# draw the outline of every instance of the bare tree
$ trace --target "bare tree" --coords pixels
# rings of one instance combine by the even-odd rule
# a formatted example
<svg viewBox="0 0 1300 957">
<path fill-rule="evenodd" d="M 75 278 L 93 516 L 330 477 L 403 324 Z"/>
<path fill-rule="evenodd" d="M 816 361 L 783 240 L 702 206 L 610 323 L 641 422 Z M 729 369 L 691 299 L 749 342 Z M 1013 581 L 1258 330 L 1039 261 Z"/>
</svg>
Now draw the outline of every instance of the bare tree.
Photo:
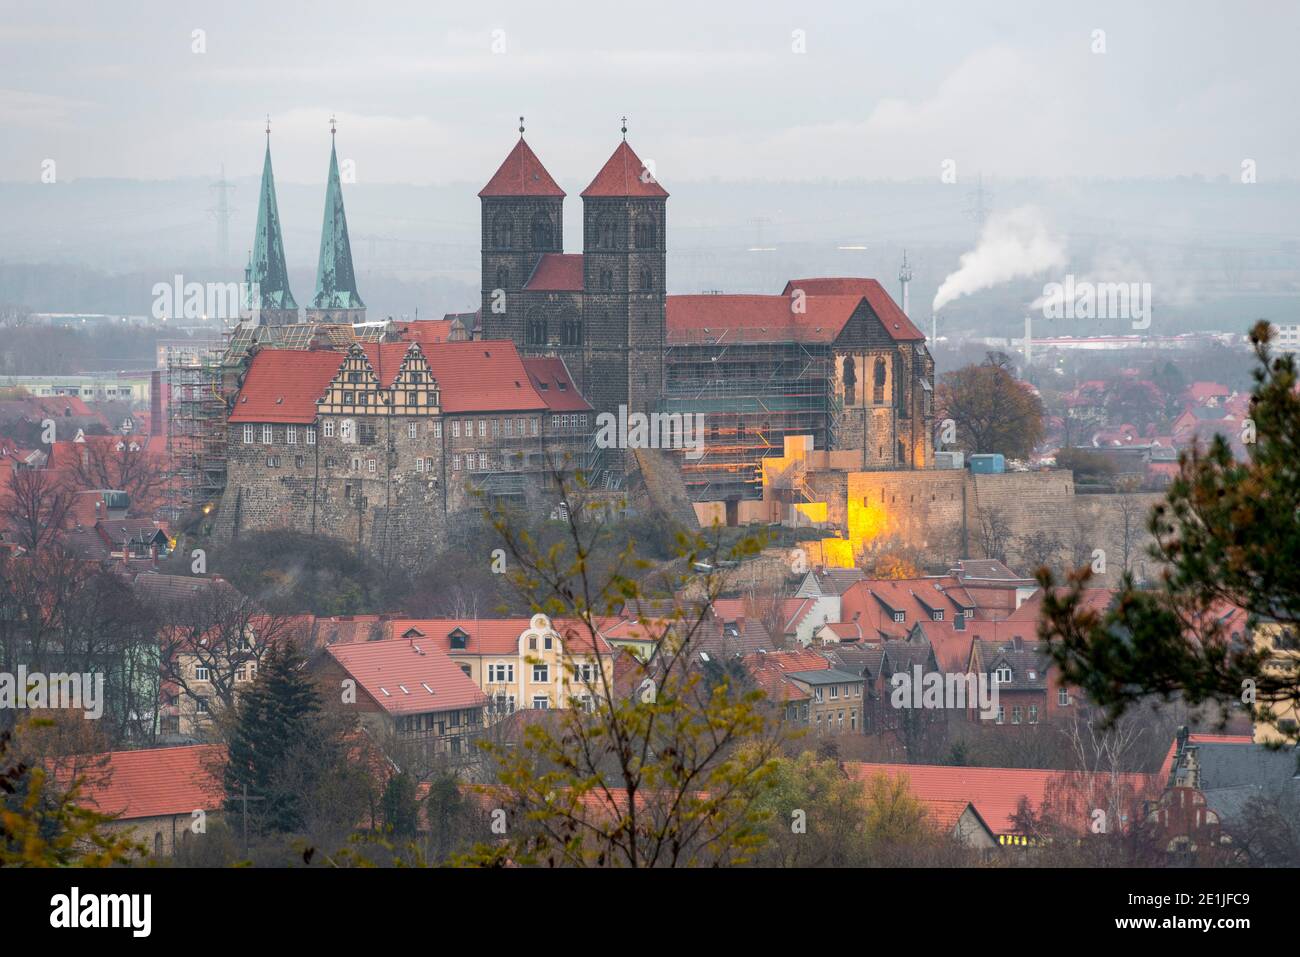
<svg viewBox="0 0 1300 957">
<path fill-rule="evenodd" d="M 69 525 L 74 495 L 54 471 L 47 469 L 19 469 L 13 473 L 8 490 L 0 498 L 0 522 L 17 544 L 30 552 L 37 552 L 59 540 Z"/>
<path fill-rule="evenodd" d="M 977 512 L 977 535 L 979 544 L 986 558 L 1005 562 L 1007 549 L 1012 537 L 1012 528 L 1004 510 L 997 507 L 980 507 Z"/>
</svg>

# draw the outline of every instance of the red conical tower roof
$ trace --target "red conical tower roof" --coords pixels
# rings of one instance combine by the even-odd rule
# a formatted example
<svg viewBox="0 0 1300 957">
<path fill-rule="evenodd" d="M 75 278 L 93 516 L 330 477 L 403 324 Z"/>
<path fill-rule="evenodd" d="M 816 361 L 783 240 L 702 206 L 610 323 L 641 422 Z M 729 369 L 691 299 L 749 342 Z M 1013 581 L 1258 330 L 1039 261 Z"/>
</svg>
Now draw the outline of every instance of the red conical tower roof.
<svg viewBox="0 0 1300 957">
<path fill-rule="evenodd" d="M 581 197 L 630 197 L 665 198 L 669 196 L 624 139 L 587 188 L 581 193 Z"/>
<path fill-rule="evenodd" d="M 480 197 L 537 196 L 564 197 L 565 193 L 552 178 L 521 135 L 518 142 L 489 182 L 479 193 Z"/>
</svg>

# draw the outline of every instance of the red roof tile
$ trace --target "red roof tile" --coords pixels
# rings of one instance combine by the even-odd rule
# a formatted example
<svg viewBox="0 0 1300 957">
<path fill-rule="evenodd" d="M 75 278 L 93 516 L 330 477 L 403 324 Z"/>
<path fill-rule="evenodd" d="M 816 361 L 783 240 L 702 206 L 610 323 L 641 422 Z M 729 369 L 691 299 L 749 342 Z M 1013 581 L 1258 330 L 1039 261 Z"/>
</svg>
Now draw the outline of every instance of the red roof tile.
<svg viewBox="0 0 1300 957">
<path fill-rule="evenodd" d="M 583 254 L 546 253 L 541 256 L 533 272 L 523 288 L 528 291 L 582 291 L 584 287 L 583 276 Z"/>
<path fill-rule="evenodd" d="M 866 278 L 813 278 L 789 280 L 783 292 L 788 297 L 794 289 L 802 289 L 807 296 L 834 295 L 852 295 L 865 297 L 887 332 L 897 341 L 924 340 L 925 336 L 910 320 L 885 289 L 877 280 Z"/>
<path fill-rule="evenodd" d="M 392 388 L 407 353 L 413 343 L 404 341 L 393 343 L 381 343 L 367 342 L 362 345 L 368 360 L 382 387 L 386 389 Z"/>
<path fill-rule="evenodd" d="M 1021 797 L 1026 797 L 1036 813 L 1040 811 L 1045 800 L 1059 789 L 1087 791 L 1088 779 L 1079 773 L 1051 770 L 856 763 L 844 764 L 846 772 L 859 780 L 866 781 L 880 772 L 892 777 L 907 776 L 912 794 L 927 804 L 934 801 L 958 801 L 971 803 L 995 834 L 1015 833 L 1014 817 Z M 1158 788 L 1148 775 L 1121 772 L 1118 776 L 1121 786 L 1135 798 Z M 1099 775 L 1098 787 L 1109 790 L 1111 786 L 1111 775 Z M 1089 819 L 1085 813 L 1078 815 L 1079 828 L 1086 827 Z"/>
<path fill-rule="evenodd" d="M 669 194 L 654 178 L 646 166 L 626 142 L 622 141 L 591 183 L 582 193 L 581 197 L 641 197 L 666 198 Z"/>
<path fill-rule="evenodd" d="M 312 423 L 317 415 L 317 400 L 321 398 L 344 360 L 345 353 L 329 350 L 288 350 L 264 349 L 254 356 L 230 417 L 229 422 L 272 423 Z"/>
<path fill-rule="evenodd" d="M 225 760 L 225 747 L 221 745 L 195 745 L 191 746 L 109 752 L 106 768 L 88 770 L 80 798 L 83 804 L 102 813 L 119 815 L 123 819 L 136 819 L 168 815 L 189 815 L 195 810 L 213 810 L 220 807 L 224 796 L 221 781 L 213 774 Z"/>
<path fill-rule="evenodd" d="M 519 140 L 489 182 L 479 193 L 479 197 L 542 196 L 562 197 L 566 194 L 555 182 L 521 135 Z"/>
<path fill-rule="evenodd" d="M 564 360 L 558 357 L 525 357 L 522 361 L 534 387 L 551 412 L 582 412 L 591 411 L 592 407 L 574 385 Z"/>
<path fill-rule="evenodd" d="M 395 640 L 413 633 L 424 638 L 417 637 L 416 641 L 426 641 L 444 652 L 459 655 L 482 655 L 509 656 L 518 654 L 520 636 L 531 627 L 531 619 L 522 617 L 494 619 L 468 619 L 446 618 L 418 619 L 394 619 L 387 623 L 388 633 Z M 561 620 L 552 622 L 552 627 L 561 638 L 566 650 L 572 654 L 591 653 L 591 644 L 585 626 Z M 458 629 L 466 634 L 465 648 L 452 650 L 449 635 Z M 613 649 L 602 640 L 601 653 L 610 653 Z"/>
<path fill-rule="evenodd" d="M 535 390 L 513 342 L 506 340 L 482 340 L 430 344 L 425 353 L 431 371 L 441 390 L 442 412 L 459 413 L 513 411 L 545 411 L 548 407 Z"/>
<path fill-rule="evenodd" d="M 390 639 L 328 646 L 326 650 L 365 690 L 375 702 L 390 714 L 409 714 L 477 707 L 487 703 L 487 697 L 461 669 L 433 643 L 419 640 Z"/>
<path fill-rule="evenodd" d="M 791 297 L 782 295 L 733 294 L 729 295 L 679 295 L 666 297 L 667 338 L 673 344 L 700 342 L 834 342 L 861 301 L 862 296 L 809 296 L 804 300 L 805 310 L 801 313 L 794 312 Z"/>
</svg>

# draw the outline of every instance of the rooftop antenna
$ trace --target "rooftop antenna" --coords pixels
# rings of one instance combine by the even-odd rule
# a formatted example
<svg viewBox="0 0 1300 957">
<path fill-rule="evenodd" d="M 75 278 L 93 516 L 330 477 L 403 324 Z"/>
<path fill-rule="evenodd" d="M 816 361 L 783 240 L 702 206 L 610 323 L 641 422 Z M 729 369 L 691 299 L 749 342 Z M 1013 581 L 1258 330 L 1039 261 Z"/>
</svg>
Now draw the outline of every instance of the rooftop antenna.
<svg viewBox="0 0 1300 957">
<path fill-rule="evenodd" d="M 901 287 L 902 310 L 904 314 L 908 314 L 909 308 L 908 285 L 912 279 L 912 271 L 908 263 L 906 250 L 904 248 L 903 255 L 903 260 L 899 272 L 898 277 Z"/>
</svg>

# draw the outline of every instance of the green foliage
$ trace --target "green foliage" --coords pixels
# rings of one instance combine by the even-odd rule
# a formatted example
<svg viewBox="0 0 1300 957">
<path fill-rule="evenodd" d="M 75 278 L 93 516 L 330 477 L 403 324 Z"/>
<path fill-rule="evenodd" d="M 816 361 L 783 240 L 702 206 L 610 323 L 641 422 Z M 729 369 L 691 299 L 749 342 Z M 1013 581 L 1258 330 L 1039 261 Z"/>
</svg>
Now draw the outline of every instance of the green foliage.
<svg viewBox="0 0 1300 957">
<path fill-rule="evenodd" d="M 419 813 L 415 783 L 408 773 L 400 772 L 389 778 L 381 798 L 381 818 L 386 830 L 396 838 L 406 840 L 414 837 L 418 829 Z"/>
<path fill-rule="evenodd" d="M 556 475 L 570 512 L 561 537 L 519 526 L 501 509 L 489 513 L 510 559 L 510 581 L 534 611 L 549 615 L 563 634 L 566 657 L 576 648 L 591 649 L 597 660 L 591 680 L 579 678 L 572 661 L 565 661 L 571 686 L 594 701 L 592 713 L 572 706 L 530 722 L 517 746 L 485 743 L 497 783 L 485 792 L 505 812 L 509 827 L 498 843 L 482 843 L 467 862 L 487 866 L 504 863 L 574 866 L 679 866 L 744 863 L 764 842 L 763 813 L 755 806 L 773 769 L 779 739 L 762 706 L 763 692 L 732 687 L 725 674 L 710 677 L 692 665 L 694 642 L 705 622 L 684 612 L 671 585 L 701 588 L 697 608 L 720 593 L 720 577 L 679 575 L 661 592 L 650 592 L 641 580 L 649 565 L 632 538 L 597 568 L 597 554 L 611 531 L 595 518 L 607 505 L 588 493 L 583 476 Z M 646 600 L 672 609 L 641 624 L 659 639 L 659 653 L 647 667 L 629 655 L 606 648 L 599 636 L 598 619 Z M 746 537 L 724 551 L 716 539 L 682 533 L 677 536 L 676 557 L 687 570 L 696 562 L 736 561 L 759 553 L 760 540 Z"/>
<path fill-rule="evenodd" d="M 13 752 L 11 731 L 0 732 L 0 867 L 104 867 L 127 862 L 146 853 L 145 848 L 123 833 L 114 833 L 109 826 L 113 818 L 80 805 L 82 781 L 73 779 L 65 788 L 49 778 L 44 768 L 30 766 Z"/>
<path fill-rule="evenodd" d="M 249 797 L 259 799 L 256 804 L 250 802 L 248 817 L 261 830 L 291 832 L 303 825 L 302 793 L 278 785 L 283 774 L 313 730 L 321 705 L 317 692 L 302 672 L 303 661 L 295 646 L 287 640 L 273 645 L 263 658 L 255 682 L 238 700 L 236 722 L 229 745 L 229 758 L 224 770 L 225 808 L 230 815 L 243 815 L 242 795 L 246 786 Z"/>
<path fill-rule="evenodd" d="M 1181 456 L 1180 472 L 1163 501 L 1153 510 L 1148 526 L 1156 541 L 1150 553 L 1162 564 L 1156 585 L 1140 590 L 1126 577 L 1116 602 L 1103 613 L 1087 609 L 1080 599 L 1090 576 L 1087 568 L 1069 576 L 1067 590 L 1057 595 L 1052 574 L 1043 571 L 1038 577 L 1047 591 L 1040 628 L 1067 683 L 1075 685 L 1115 717 L 1149 694 L 1182 698 L 1192 706 L 1215 701 L 1226 718 L 1229 708 L 1246 704 L 1257 720 L 1277 723 L 1275 708 L 1300 701 L 1300 659 L 1290 655 L 1273 656 L 1251 642 L 1251 629 L 1264 622 L 1277 631 L 1276 645 L 1293 647 L 1300 616 L 1300 407 L 1294 358 L 1269 355 L 1269 325 L 1261 321 L 1251 333 L 1259 362 L 1250 411 L 1258 434 L 1246 461 L 1236 461 L 1222 436 Z M 1231 629 L 1223 623 L 1232 607 L 1248 613 L 1247 627 Z"/>
</svg>

